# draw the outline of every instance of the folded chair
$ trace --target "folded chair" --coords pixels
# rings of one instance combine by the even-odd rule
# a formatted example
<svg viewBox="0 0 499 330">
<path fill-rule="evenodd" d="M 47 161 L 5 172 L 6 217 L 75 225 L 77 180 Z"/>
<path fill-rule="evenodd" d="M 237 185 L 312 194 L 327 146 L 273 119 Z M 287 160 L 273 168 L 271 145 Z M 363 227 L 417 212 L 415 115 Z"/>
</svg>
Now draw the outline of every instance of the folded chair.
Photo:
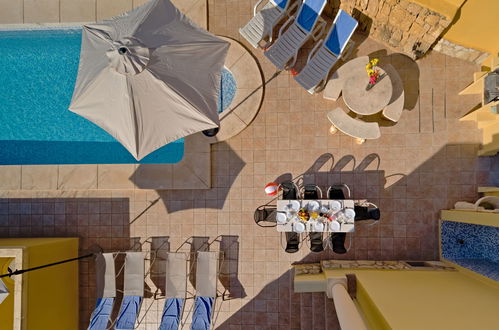
<svg viewBox="0 0 499 330">
<path fill-rule="evenodd" d="M 286 69 L 294 66 L 299 50 L 311 36 L 315 38 L 322 33 L 325 25 L 322 21 L 318 26 L 319 18 L 328 0 L 305 0 L 298 11 L 296 18 L 291 17 L 281 28 L 277 39 L 268 50 L 265 51 L 265 56 L 280 70 Z"/>
<path fill-rule="evenodd" d="M 250 21 L 243 27 L 239 29 L 239 33 L 255 48 L 258 48 L 263 40 L 268 38 L 268 44 L 272 43 L 272 36 L 275 26 L 286 17 L 297 7 L 299 1 L 289 0 L 269 0 L 261 10 L 257 11 L 258 7 L 262 4 L 263 0 L 259 0 L 254 7 L 253 13 L 254 15 Z"/>
<path fill-rule="evenodd" d="M 124 270 L 124 283 L 123 298 L 118 316 L 116 320 L 115 327 L 116 330 L 125 330 L 134 329 L 138 318 L 140 309 L 144 295 L 144 283 L 145 271 L 144 262 L 145 256 L 144 252 L 126 252 Z"/>
<path fill-rule="evenodd" d="M 95 308 L 91 316 L 90 323 L 88 329 L 91 330 L 106 330 L 110 319 L 113 308 L 116 295 L 115 276 L 115 261 L 112 253 L 98 253 L 96 257 L 95 265 L 96 269 L 96 283 L 97 299 Z"/>
<path fill-rule="evenodd" d="M 193 314 L 191 328 L 193 330 L 210 330 L 213 317 L 215 302 L 217 295 L 218 269 L 219 265 L 219 252 L 197 252 L 196 279 L 196 290 Z"/>
<path fill-rule="evenodd" d="M 309 55 L 305 67 L 293 78 L 310 93 L 315 93 L 324 87 L 328 77 L 329 73 L 335 64 L 342 55 L 350 39 L 358 25 L 358 22 L 344 11 L 340 9 L 326 38 L 319 41 L 312 50 Z"/>
<path fill-rule="evenodd" d="M 177 253 L 168 253 L 166 263 L 166 291 L 165 295 L 166 299 L 164 306 L 159 330 L 177 330 L 181 322 L 185 304 L 185 300 L 187 295 L 187 283 L 188 261 L 185 253 L 175 252 Z"/>
</svg>

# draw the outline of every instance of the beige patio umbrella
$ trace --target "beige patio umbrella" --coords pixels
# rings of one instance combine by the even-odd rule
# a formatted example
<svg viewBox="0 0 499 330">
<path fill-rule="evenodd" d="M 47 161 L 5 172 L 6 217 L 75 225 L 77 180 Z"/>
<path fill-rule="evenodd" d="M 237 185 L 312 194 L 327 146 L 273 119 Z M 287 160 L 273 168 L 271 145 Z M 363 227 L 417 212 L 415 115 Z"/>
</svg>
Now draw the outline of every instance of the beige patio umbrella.
<svg viewBox="0 0 499 330">
<path fill-rule="evenodd" d="M 114 137 L 138 160 L 167 143 L 197 132 L 219 126 L 217 104 L 221 72 L 229 46 L 227 42 L 198 27 L 187 18 L 168 0 L 153 0 L 137 8 L 110 20 L 83 26 L 82 43 L 77 81 L 69 109 L 98 125 Z"/>
</svg>

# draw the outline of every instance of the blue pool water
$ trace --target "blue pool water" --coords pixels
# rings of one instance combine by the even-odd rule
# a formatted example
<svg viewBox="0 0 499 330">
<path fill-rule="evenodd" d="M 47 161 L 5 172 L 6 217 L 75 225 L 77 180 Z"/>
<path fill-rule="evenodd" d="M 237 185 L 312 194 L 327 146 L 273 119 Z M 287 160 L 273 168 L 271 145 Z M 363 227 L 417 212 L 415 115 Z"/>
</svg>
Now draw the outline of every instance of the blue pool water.
<svg viewBox="0 0 499 330">
<path fill-rule="evenodd" d="M 224 68 L 222 71 L 221 80 L 221 86 L 219 95 L 218 106 L 218 113 L 222 112 L 228 108 L 234 99 L 237 88 L 237 84 L 233 75 L 228 69 Z"/>
<path fill-rule="evenodd" d="M 497 281 L 499 281 L 499 249 L 498 245 L 499 239 L 499 228 L 490 226 L 479 225 L 449 221 L 443 221 L 441 228 L 442 257 L 446 259 Z"/>
<path fill-rule="evenodd" d="M 51 29 L 46 30 L 0 31 L 0 164 L 8 165 L 15 164 L 102 164 L 125 163 L 177 163 L 183 158 L 183 138 L 173 142 L 157 150 L 138 162 L 133 158 L 125 148 L 106 132 L 94 124 L 68 110 L 77 74 L 81 41 L 81 29 Z M 235 93 L 235 82 L 230 72 L 225 70 L 221 80 L 228 82 L 226 91 L 220 94 L 220 112 L 230 104 Z"/>
</svg>

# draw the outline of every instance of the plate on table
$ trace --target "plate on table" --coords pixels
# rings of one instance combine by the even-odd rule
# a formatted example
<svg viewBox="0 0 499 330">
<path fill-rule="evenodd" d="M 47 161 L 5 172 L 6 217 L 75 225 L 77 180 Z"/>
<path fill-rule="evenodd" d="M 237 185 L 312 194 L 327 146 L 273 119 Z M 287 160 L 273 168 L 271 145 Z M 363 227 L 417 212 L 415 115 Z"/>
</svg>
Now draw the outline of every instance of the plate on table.
<svg viewBox="0 0 499 330">
<path fill-rule="evenodd" d="M 334 232 L 339 232 L 340 230 L 340 226 L 339 222 L 335 221 L 332 221 L 329 225 L 331 231 Z"/>
<path fill-rule="evenodd" d="M 320 222 L 316 222 L 313 227 L 314 227 L 314 231 L 317 232 L 323 232 L 324 230 L 324 224 Z"/>
<path fill-rule="evenodd" d="M 348 208 L 344 210 L 344 214 L 348 222 L 350 222 L 354 221 L 355 217 L 355 213 L 354 209 Z"/>
<path fill-rule="evenodd" d="M 276 215 L 276 219 L 278 224 L 285 224 L 287 222 L 287 218 L 286 214 L 278 212 Z"/>
<path fill-rule="evenodd" d="M 307 204 L 307 209 L 312 212 L 318 212 L 320 208 L 320 204 L 316 201 L 309 201 Z"/>
<path fill-rule="evenodd" d="M 301 233 L 305 231 L 305 226 L 304 224 L 300 222 L 296 222 L 293 226 L 293 231 L 299 233 Z"/>
<path fill-rule="evenodd" d="M 298 212 L 301 206 L 300 202 L 296 200 L 290 200 L 288 204 L 285 206 L 285 210 L 288 211 L 288 210 L 292 210 L 296 212 Z"/>
<path fill-rule="evenodd" d="M 341 203 L 339 201 L 335 201 L 335 200 L 330 202 L 330 209 L 334 211 L 339 211 L 341 208 Z"/>
</svg>

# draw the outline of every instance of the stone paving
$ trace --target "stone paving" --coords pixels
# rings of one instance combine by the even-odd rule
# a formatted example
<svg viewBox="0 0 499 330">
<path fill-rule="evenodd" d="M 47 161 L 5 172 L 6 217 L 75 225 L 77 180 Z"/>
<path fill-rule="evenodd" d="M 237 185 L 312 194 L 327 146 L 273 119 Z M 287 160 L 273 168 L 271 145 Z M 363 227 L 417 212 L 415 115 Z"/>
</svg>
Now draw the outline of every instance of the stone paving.
<svg viewBox="0 0 499 330">
<path fill-rule="evenodd" d="M 434 260 L 438 258 L 437 220 L 441 209 L 450 208 L 459 200 L 474 201 L 477 197 L 477 186 L 491 183 L 499 169 L 494 157 L 476 157 L 481 133 L 472 122 L 459 122 L 460 117 L 481 100 L 473 96 L 457 96 L 458 91 L 470 83 L 477 66 L 434 52 L 415 63 L 391 52 L 371 39 L 357 34 L 358 49 L 353 56 L 375 54 L 382 63 L 391 63 L 399 72 L 406 88 L 406 109 L 397 125 L 382 123 L 381 138 L 358 145 L 350 137 L 340 134 L 330 135 L 327 112 L 343 103 L 324 100 L 320 94 L 312 96 L 298 86 L 287 71 L 278 74 L 259 50 L 251 50 L 261 67 L 266 83 L 260 112 L 248 128 L 236 136 L 211 147 L 211 190 L 160 190 L 0 191 L 0 237 L 80 236 L 82 252 L 95 242 L 108 251 L 126 250 L 136 241 L 144 242 L 154 236 L 168 236 L 170 249 L 174 250 L 193 237 L 207 237 L 211 242 L 221 235 L 237 241 L 237 269 L 227 287 L 233 299 L 221 302 L 216 309 L 216 327 L 220 329 L 316 329 L 340 329 L 334 317 L 324 322 L 314 321 L 300 315 L 300 305 L 310 311 L 316 302 L 323 298 L 318 294 L 298 295 L 293 293 L 290 266 L 291 262 L 327 259 L 416 260 Z M 267 182 L 301 177 L 303 181 L 317 182 L 324 190 L 330 184 L 342 182 L 351 186 L 354 198 L 365 198 L 380 206 L 382 218 L 376 225 L 365 224 L 356 226 L 356 232 L 347 237 L 348 253 L 339 256 L 329 251 L 312 255 L 305 243 L 297 254 L 285 254 L 279 234 L 272 228 L 260 228 L 254 224 L 253 215 L 255 208 L 270 201 L 262 189 Z M 214 33 L 239 39 L 237 29 L 250 18 L 252 0 L 209 0 L 209 29 Z M 81 329 L 86 328 L 95 300 L 94 268 L 92 261 L 81 261 L 80 266 L 80 303 Z M 157 329 L 164 301 L 148 297 L 142 306 L 150 307 L 141 325 L 140 329 Z M 147 284 L 154 292 L 156 284 L 148 278 Z M 210 247 L 216 251 L 221 243 L 217 241 Z M 147 241 L 142 249 L 150 248 Z M 189 251 L 188 244 L 181 249 Z"/>
</svg>

